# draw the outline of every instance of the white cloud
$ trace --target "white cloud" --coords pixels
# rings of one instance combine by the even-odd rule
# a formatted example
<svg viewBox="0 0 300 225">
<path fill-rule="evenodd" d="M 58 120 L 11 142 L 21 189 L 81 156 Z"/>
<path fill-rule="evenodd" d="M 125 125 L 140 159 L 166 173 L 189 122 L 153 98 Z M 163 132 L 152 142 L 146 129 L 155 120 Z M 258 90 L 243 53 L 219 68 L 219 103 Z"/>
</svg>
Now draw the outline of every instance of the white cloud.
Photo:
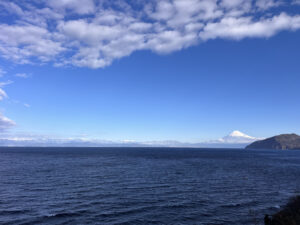
<svg viewBox="0 0 300 225">
<path fill-rule="evenodd" d="M 94 0 L 55 0 L 51 0 L 47 2 L 50 6 L 58 10 L 69 10 L 67 9 L 74 11 L 75 13 L 82 14 L 89 14 L 94 12 L 95 10 L 95 5 L 93 1 Z"/>
<path fill-rule="evenodd" d="M 0 70 L 0 77 L 1 77 L 6 74 L 6 70 L 5 72 L 1 67 Z"/>
<path fill-rule="evenodd" d="M 8 97 L 7 93 L 1 88 L 3 87 L 12 83 L 13 83 L 13 82 L 9 80 L 9 81 L 4 82 L 0 82 L 0 100 L 1 102 L 4 98 L 8 98 Z"/>
<path fill-rule="evenodd" d="M 165 0 L 140 1 L 134 2 L 135 7 L 124 1 L 63 0 L 54 0 L 32 4 L 13 0 L 9 2 L 0 0 L 0 7 L 9 15 L 15 15 L 16 19 L 8 23 L 0 23 L 0 52 L 3 57 L 18 63 L 38 63 L 52 62 L 56 65 L 63 65 L 70 64 L 76 66 L 95 68 L 101 68 L 109 65 L 115 60 L 129 55 L 133 52 L 139 50 L 148 50 L 159 53 L 168 53 L 180 50 L 210 39 L 223 38 L 238 40 L 249 37 L 270 37 L 281 31 L 294 31 L 300 29 L 299 14 L 288 14 L 283 12 L 286 7 L 298 7 L 289 3 L 284 3 L 285 7 L 280 8 L 283 1 L 269 0 Z M 275 12 L 270 11 L 274 7 L 279 7 Z"/>
<path fill-rule="evenodd" d="M 8 81 L 2 82 L 0 82 L 0 87 L 4 87 L 5 86 L 13 83 L 13 81 L 9 80 Z"/>
<path fill-rule="evenodd" d="M 164 1 L 159 1 L 156 5 L 152 6 L 154 8 L 150 8 L 150 6 L 147 6 L 147 10 L 150 17 L 155 19 L 156 20 L 167 20 L 172 19 L 176 11 L 175 10 L 175 6 L 171 2 L 167 0 L 162 0 Z"/>
<path fill-rule="evenodd" d="M 17 18 L 19 18 L 17 22 L 22 24 L 27 23 L 33 24 L 38 26 L 47 27 L 47 23 L 51 20 L 56 20 L 63 19 L 64 15 L 58 12 L 56 12 L 50 8 L 46 7 L 41 8 L 37 8 L 32 5 L 28 4 L 22 4 L 22 8 L 17 4 L 21 5 L 22 1 L 10 1 L 0 0 L 0 9 L 2 13 L 7 13 L 12 15 Z"/>
<path fill-rule="evenodd" d="M 295 5 L 300 5 L 300 0 L 294 0 L 293 3 Z"/>
<path fill-rule="evenodd" d="M 1 88 L 0 89 L 0 101 L 3 100 L 3 99 L 8 97 L 5 91 Z"/>
<path fill-rule="evenodd" d="M 15 122 L 1 114 L 0 115 L 0 131 L 3 131 L 8 129 L 16 125 Z"/>
<path fill-rule="evenodd" d="M 13 2 L 1 1 L 0 2 L 0 6 L 10 13 L 12 13 L 16 15 L 22 15 L 24 12 L 18 5 Z"/>
<path fill-rule="evenodd" d="M 257 0 L 256 3 L 256 5 L 259 9 L 264 10 L 274 7 L 276 7 L 282 4 L 282 2 L 281 1 L 267 0 Z"/>
<path fill-rule="evenodd" d="M 14 75 L 17 77 L 24 78 L 28 78 L 31 76 L 29 74 L 23 73 L 18 73 Z"/>
<path fill-rule="evenodd" d="M 16 125 L 15 122 L 10 119 L 6 117 L 1 113 L 0 114 L 0 131 L 3 131 L 8 129 Z M 8 97 L 7 93 L 1 88 L 3 87 L 12 83 L 14 82 L 10 81 L 7 81 L 5 82 L 0 82 L 0 100 L 1 102 L 4 98 L 8 98 Z"/>
<path fill-rule="evenodd" d="M 234 39 L 239 40 L 248 37 L 270 37 L 283 30 L 296 30 L 300 28 L 300 16 L 290 16 L 284 13 L 280 14 L 271 18 L 255 21 L 250 17 L 235 18 L 233 17 L 223 18 L 221 21 L 217 22 L 208 23 L 202 32 L 200 32 L 200 37 L 204 40 L 219 38 L 223 38 Z"/>
<path fill-rule="evenodd" d="M 3 57 L 13 60 L 20 63 L 29 63 L 31 58 L 34 57 L 38 58 L 42 62 L 48 61 L 52 59 L 64 50 L 60 42 L 54 40 L 54 34 L 50 32 L 45 28 L 33 25 L 16 25 L 0 24 L 0 51 Z"/>
<path fill-rule="evenodd" d="M 110 26 L 98 24 L 90 23 L 84 20 L 73 20 L 65 23 L 61 23 L 59 26 L 60 30 L 68 37 L 72 40 L 75 40 L 83 42 L 84 44 L 91 45 L 97 45 L 101 44 L 102 41 L 109 41 L 115 39 L 121 35 L 123 31 L 123 27 L 119 26 Z"/>
<path fill-rule="evenodd" d="M 247 3 L 243 0 L 224 0 L 221 2 L 222 6 L 224 6 L 226 8 L 234 8 L 239 6 L 243 4 L 243 3 Z"/>
</svg>

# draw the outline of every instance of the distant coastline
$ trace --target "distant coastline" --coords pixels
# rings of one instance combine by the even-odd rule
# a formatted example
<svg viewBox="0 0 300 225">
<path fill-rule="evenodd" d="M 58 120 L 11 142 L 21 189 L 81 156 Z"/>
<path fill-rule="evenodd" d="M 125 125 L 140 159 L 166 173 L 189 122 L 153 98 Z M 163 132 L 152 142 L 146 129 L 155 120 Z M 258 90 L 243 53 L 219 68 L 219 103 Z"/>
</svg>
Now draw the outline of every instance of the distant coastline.
<svg viewBox="0 0 300 225">
<path fill-rule="evenodd" d="M 256 138 L 249 136 L 237 131 L 235 131 L 230 134 L 218 140 L 212 141 L 194 143 L 175 141 L 150 141 L 146 142 L 132 141 L 112 141 L 90 140 L 73 139 L 71 142 L 64 139 L 54 139 L 48 142 L 43 142 L 43 140 L 27 140 L 17 141 L 9 139 L 0 139 L 0 148 L 14 147 L 35 148 L 189 148 L 193 149 L 197 148 L 202 149 L 220 149 L 261 150 L 300 150 L 300 136 L 296 134 L 283 134 L 264 139 L 260 138 Z"/>
</svg>

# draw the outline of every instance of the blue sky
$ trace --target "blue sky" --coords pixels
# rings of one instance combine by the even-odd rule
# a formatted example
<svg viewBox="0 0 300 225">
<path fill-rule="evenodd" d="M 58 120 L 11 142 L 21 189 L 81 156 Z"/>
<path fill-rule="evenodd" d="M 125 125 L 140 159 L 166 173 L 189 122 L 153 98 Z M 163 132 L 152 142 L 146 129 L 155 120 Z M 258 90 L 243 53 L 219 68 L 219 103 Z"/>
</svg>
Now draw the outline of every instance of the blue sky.
<svg viewBox="0 0 300 225">
<path fill-rule="evenodd" d="M 239 130 L 255 137 L 266 137 L 282 133 L 300 133 L 300 106 L 299 102 L 300 66 L 300 5 L 298 1 L 247 0 L 215 1 L 211 0 L 137 1 L 118 1 L 112 4 L 107 1 L 86 1 L 84 5 L 78 0 L 55 0 L 38 2 L 39 1 L 0 1 L 0 69 L 1 78 L 0 105 L 1 113 L 0 126 L 2 139 L 19 140 L 41 140 L 47 143 L 48 139 L 108 141 L 117 142 L 127 140 L 142 142 L 173 140 L 181 142 L 200 142 L 218 139 L 234 130 Z"/>
</svg>

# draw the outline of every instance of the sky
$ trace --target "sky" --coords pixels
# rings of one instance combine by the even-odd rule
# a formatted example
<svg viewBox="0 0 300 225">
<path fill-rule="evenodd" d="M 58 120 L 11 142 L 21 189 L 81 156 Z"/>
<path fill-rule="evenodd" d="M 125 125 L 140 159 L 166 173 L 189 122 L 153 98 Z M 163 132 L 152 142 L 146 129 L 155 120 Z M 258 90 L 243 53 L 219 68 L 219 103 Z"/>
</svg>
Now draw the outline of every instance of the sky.
<svg viewBox="0 0 300 225">
<path fill-rule="evenodd" d="M 30 0 L 0 0 L 0 145 L 2 140 L 23 144 L 42 143 L 46 145 L 55 142 L 92 142 L 98 145 L 102 143 L 200 143 L 216 141 L 235 130 L 241 131 L 252 137 L 260 138 L 272 136 L 283 133 L 300 133 L 300 88 L 300 1 L 260 0 L 159 0 L 143 1 L 119 0 L 115 1 L 101 0 Z"/>
</svg>

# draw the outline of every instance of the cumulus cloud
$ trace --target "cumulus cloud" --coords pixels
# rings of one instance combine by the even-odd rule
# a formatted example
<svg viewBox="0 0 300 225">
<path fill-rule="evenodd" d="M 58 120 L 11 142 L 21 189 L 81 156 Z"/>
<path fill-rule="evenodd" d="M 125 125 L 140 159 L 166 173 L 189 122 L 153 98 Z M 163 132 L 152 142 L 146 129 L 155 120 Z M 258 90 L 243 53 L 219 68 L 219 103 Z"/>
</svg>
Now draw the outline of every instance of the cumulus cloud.
<svg viewBox="0 0 300 225">
<path fill-rule="evenodd" d="M 52 59 L 65 49 L 59 41 L 53 40 L 55 35 L 49 31 L 45 28 L 34 25 L 29 24 L 23 25 L 16 25 L 0 24 L 0 51 L 4 58 L 11 59 L 17 62 L 22 63 L 29 63 L 31 58 L 35 57 L 42 62 L 48 61 Z"/>
<path fill-rule="evenodd" d="M 264 10 L 269 8 L 276 7 L 282 4 L 282 2 L 281 1 L 267 0 L 257 0 L 256 3 L 256 5 L 259 9 Z"/>
<path fill-rule="evenodd" d="M 79 0 L 50 0 L 52 1 L 48 1 L 49 6 L 51 6 L 56 9 L 65 11 L 66 10 L 70 10 L 74 12 L 75 13 L 82 14 L 86 14 L 93 13 L 95 10 L 95 6 L 93 0 L 83 0 L 85 1 Z"/>
<path fill-rule="evenodd" d="M 13 0 L 9 2 L 0 0 L 0 8 L 3 12 L 1 16 L 7 17 L 5 21 L 11 21 L 0 23 L 0 52 L 3 57 L 18 63 L 52 63 L 56 65 L 65 65 L 69 64 L 82 67 L 101 68 L 109 65 L 115 60 L 130 55 L 133 51 L 144 50 L 149 50 L 157 53 L 164 54 L 183 49 L 206 41 L 210 39 L 223 38 L 238 40 L 245 38 L 254 38 L 270 37 L 282 31 L 295 31 L 300 29 L 299 14 L 295 13 L 291 14 L 287 13 L 289 7 L 297 7 L 298 0 L 284 4 L 279 0 L 158 0 L 129 2 L 122 0 L 118 1 L 70 0 L 32 1 L 31 3 Z"/>
<path fill-rule="evenodd" d="M 203 40 L 219 38 L 227 38 L 240 40 L 246 37 L 270 37 L 282 30 L 296 30 L 300 28 L 300 16 L 290 16 L 284 13 L 267 19 L 263 19 L 259 21 L 253 21 L 252 17 L 234 18 L 235 17 L 224 18 L 218 22 L 208 23 L 204 29 L 204 30 L 200 32 L 200 36 Z"/>
</svg>

